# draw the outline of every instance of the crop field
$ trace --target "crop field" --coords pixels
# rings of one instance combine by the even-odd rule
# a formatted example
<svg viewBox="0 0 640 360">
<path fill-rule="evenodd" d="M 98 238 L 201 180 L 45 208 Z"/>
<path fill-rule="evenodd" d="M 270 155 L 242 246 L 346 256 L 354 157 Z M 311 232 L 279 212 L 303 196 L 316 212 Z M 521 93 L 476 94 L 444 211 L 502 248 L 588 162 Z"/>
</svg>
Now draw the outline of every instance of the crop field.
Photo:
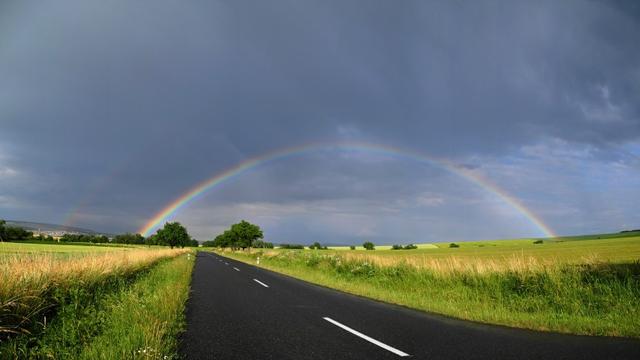
<svg viewBox="0 0 640 360">
<path fill-rule="evenodd" d="M 192 250 L 161 248 L 17 243 L 0 243 L 0 358 L 94 358 L 88 354 L 112 354 L 107 358 L 145 358 L 134 353 L 152 344 L 166 344 L 152 348 L 159 357 L 175 354 L 175 341 L 167 341 L 167 337 L 174 338 L 188 291 L 194 256 Z M 139 307 L 143 293 L 149 294 L 150 298 L 166 297 L 174 300 Z M 140 324 L 134 321 L 136 316 L 149 320 L 134 334 L 127 330 Z M 109 341 L 106 335 L 119 330 L 123 335 L 117 342 Z M 129 308 L 137 311 L 125 314 L 118 310 L 132 302 Z"/>
<path fill-rule="evenodd" d="M 447 244 L 436 244 L 437 248 L 420 248 L 413 250 L 386 250 L 381 246 L 372 251 L 339 249 L 319 250 L 286 250 L 282 249 L 254 250 L 250 252 L 226 251 L 220 254 L 253 264 L 260 258 L 260 266 L 321 285 L 364 296 L 421 310 L 474 321 L 540 330 L 589 335 L 640 337 L 640 237 L 637 233 L 605 238 L 601 236 L 550 239 L 534 245 L 534 239 L 468 242 L 457 243 L 460 247 L 451 247 Z"/>
<path fill-rule="evenodd" d="M 420 247 L 416 250 L 397 250 L 353 251 L 353 256 L 363 256 L 368 257 L 396 259 L 397 261 L 418 262 L 423 259 L 440 259 L 453 258 L 473 260 L 484 260 L 498 261 L 516 258 L 525 258 L 548 263 L 579 263 L 586 260 L 609 261 L 617 262 L 624 261 L 631 261 L 640 259 L 640 236 L 630 236 L 632 237 L 605 239 L 565 241 L 561 242 L 550 241 L 535 245 L 532 240 L 507 240 L 480 242 L 458 242 L 459 248 L 450 248 L 448 243 L 444 244 L 438 244 L 438 249 L 425 249 Z"/>
</svg>

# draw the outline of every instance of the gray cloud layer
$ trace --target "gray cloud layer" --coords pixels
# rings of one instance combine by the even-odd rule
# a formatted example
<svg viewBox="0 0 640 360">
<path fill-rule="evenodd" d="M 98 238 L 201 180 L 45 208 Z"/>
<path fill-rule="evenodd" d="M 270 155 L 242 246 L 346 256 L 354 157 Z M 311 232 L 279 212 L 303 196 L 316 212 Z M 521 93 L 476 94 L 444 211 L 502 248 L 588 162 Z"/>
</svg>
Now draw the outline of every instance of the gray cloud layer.
<svg viewBox="0 0 640 360">
<path fill-rule="evenodd" d="M 640 12 L 633 2 L 570 1 L 516 2 L 327 1 L 317 2 L 194 1 L 110 2 L 84 0 L 57 2 L 8 1 L 0 4 L 0 216 L 58 222 L 81 203 L 80 225 L 115 231 L 134 230 L 159 208 L 192 185 L 240 161 L 272 149 L 311 141 L 356 139 L 402 146 L 475 166 L 541 213 L 563 207 L 577 219 L 572 224 L 551 213 L 544 218 L 566 233 L 616 228 L 630 222 L 628 196 L 637 194 L 637 145 L 640 140 Z M 359 160 L 337 161 L 317 156 L 273 164 L 257 177 L 246 176 L 223 193 L 200 200 L 218 210 L 220 202 L 241 210 L 241 204 L 312 205 L 319 200 L 347 206 L 344 199 L 367 199 L 381 202 L 419 196 L 428 190 L 449 200 L 455 193 L 437 170 L 421 169 L 401 161 L 371 167 Z M 615 165 L 627 183 L 574 184 L 576 177 L 602 177 Z M 435 208 L 425 213 L 440 217 L 438 238 L 457 223 L 454 210 L 466 207 L 461 203 L 448 212 Z M 303 231 L 287 222 L 284 215 L 270 231 L 287 239 L 303 236 Z M 495 236 L 529 235 L 532 229 L 508 226 L 509 220 L 498 220 Z M 620 213 L 592 214 L 597 198 L 594 191 L 621 208 Z M 315 236 L 358 237 L 335 225 L 320 225 Z M 551 160 L 577 152 L 576 168 L 556 167 Z M 420 231 L 400 222 L 389 224 L 389 232 L 400 231 L 408 237 Z M 493 236 L 470 225 L 464 231 L 457 229 L 455 237 Z M 303 227 L 315 217 L 283 212 L 290 219 L 298 216 Z M 419 213 L 409 207 L 403 209 L 405 219 Z M 372 215 L 359 222 L 366 225 L 382 217 Z M 372 205 L 352 200 L 362 212 Z M 473 216 L 479 226 L 484 220 L 479 209 Z M 206 222 L 200 225 L 202 238 L 208 231 Z"/>
</svg>

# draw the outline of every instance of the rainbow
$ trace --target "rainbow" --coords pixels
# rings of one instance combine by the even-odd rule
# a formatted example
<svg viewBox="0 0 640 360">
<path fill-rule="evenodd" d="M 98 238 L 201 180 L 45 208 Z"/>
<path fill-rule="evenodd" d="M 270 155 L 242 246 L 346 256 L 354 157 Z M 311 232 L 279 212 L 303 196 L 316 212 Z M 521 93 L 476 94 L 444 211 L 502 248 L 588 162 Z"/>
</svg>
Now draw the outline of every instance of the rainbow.
<svg viewBox="0 0 640 360">
<path fill-rule="evenodd" d="M 281 149 L 246 160 L 199 183 L 167 205 L 145 224 L 138 232 L 147 237 L 180 210 L 209 190 L 250 170 L 264 164 L 289 157 L 322 150 L 349 150 L 370 152 L 403 157 L 412 159 L 442 168 L 471 182 L 483 189 L 495 195 L 526 218 L 547 237 L 556 237 L 555 233 L 535 214 L 527 208 L 517 199 L 485 178 L 476 173 L 448 161 L 392 146 L 360 142 L 334 142 L 332 143 L 315 143 Z"/>
</svg>

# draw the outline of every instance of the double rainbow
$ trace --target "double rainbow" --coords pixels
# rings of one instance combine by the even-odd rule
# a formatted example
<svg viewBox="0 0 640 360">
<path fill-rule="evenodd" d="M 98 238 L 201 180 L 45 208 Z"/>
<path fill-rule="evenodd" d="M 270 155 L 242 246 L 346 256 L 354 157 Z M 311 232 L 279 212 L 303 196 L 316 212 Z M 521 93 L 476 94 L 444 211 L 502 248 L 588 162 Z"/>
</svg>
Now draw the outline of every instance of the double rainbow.
<svg viewBox="0 0 640 360">
<path fill-rule="evenodd" d="M 199 183 L 167 205 L 145 224 L 138 232 L 144 236 L 148 236 L 179 211 L 200 196 L 215 187 L 261 165 L 286 158 L 316 151 L 336 150 L 370 152 L 407 158 L 438 167 L 467 180 L 499 198 L 530 221 L 546 237 L 556 237 L 554 233 L 540 218 L 527 208 L 516 198 L 478 174 L 456 165 L 451 162 L 400 148 L 384 145 L 360 142 L 335 142 L 333 143 L 315 143 L 281 149 L 246 160 Z"/>
</svg>

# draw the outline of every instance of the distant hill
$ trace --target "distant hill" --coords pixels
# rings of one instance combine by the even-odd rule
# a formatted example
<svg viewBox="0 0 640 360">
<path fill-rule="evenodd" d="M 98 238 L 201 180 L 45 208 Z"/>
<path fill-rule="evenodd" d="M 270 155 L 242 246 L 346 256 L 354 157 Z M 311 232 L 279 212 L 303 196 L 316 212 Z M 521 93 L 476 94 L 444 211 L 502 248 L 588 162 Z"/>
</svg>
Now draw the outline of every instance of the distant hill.
<svg viewBox="0 0 640 360">
<path fill-rule="evenodd" d="M 54 232 L 63 232 L 76 233 L 90 235 L 103 234 L 93 230 L 75 227 L 52 224 L 23 221 L 11 220 L 6 220 L 7 225 L 10 226 L 20 227 L 24 229 L 33 231 Z"/>
</svg>

